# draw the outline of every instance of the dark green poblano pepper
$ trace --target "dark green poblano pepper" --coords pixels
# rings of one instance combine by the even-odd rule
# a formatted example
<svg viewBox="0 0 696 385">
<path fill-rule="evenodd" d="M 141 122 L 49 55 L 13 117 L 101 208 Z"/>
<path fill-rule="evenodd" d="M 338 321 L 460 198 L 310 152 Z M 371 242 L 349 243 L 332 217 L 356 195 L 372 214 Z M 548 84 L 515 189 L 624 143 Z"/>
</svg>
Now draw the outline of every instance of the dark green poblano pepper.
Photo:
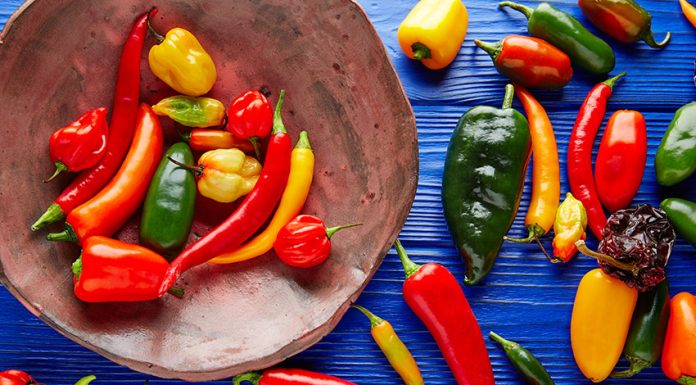
<svg viewBox="0 0 696 385">
<path fill-rule="evenodd" d="M 684 180 L 692 174 L 696 169 L 696 102 L 692 102 L 683 106 L 677 110 L 660 144 L 655 156 L 655 166 L 656 176 L 658 183 L 664 186 L 672 186 Z"/>
<path fill-rule="evenodd" d="M 511 107 L 514 90 L 513 85 L 507 85 L 502 109 L 486 106 L 474 107 L 462 116 L 449 142 L 442 183 L 442 198 L 444 213 L 450 232 L 457 247 L 466 264 L 465 284 L 472 285 L 478 283 L 490 270 L 496 259 L 505 235 L 512 224 L 519 205 L 527 166 L 531 150 L 531 139 L 527 120 L 522 114 Z"/>
<path fill-rule="evenodd" d="M 533 354 L 516 342 L 509 341 L 492 331 L 489 334 L 490 338 L 499 343 L 503 348 L 506 355 L 514 366 L 523 376 L 527 384 L 534 385 L 554 385 L 554 382 L 546 370 Z"/>
</svg>

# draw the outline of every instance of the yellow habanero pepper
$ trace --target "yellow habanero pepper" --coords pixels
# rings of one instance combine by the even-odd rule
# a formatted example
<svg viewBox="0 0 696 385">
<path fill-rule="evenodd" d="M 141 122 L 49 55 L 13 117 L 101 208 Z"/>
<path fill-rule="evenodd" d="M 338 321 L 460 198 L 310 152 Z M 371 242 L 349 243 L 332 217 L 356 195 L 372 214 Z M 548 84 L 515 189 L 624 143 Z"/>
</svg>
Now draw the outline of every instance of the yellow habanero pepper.
<svg viewBox="0 0 696 385">
<path fill-rule="evenodd" d="M 582 373 L 593 382 L 601 382 L 609 376 L 621 356 L 638 296 L 636 288 L 630 288 L 620 280 L 606 274 L 600 269 L 594 269 L 587 273 L 581 281 L 577 291 L 571 319 L 571 343 L 574 356 L 577 364 Z"/>
<path fill-rule="evenodd" d="M 298 142 L 292 152 L 290 170 L 288 181 L 275 214 L 265 230 L 253 239 L 245 244 L 234 250 L 216 257 L 209 262 L 216 264 L 226 264 L 244 261 L 262 255 L 272 249 L 275 241 L 280 230 L 289 222 L 299 214 L 307 198 L 313 178 L 314 158 L 309 139 L 306 131 L 301 131 Z"/>
<path fill-rule="evenodd" d="M 586 239 L 586 228 L 588 221 L 586 211 L 584 207 L 580 201 L 573 197 L 572 193 L 567 193 L 564 201 L 557 209 L 555 220 L 553 225 L 555 236 L 553 240 L 553 249 L 554 261 L 567 262 L 574 256 L 577 251 L 575 244 L 576 241 Z"/>
<path fill-rule="evenodd" d="M 466 35 L 468 23 L 468 15 L 465 5 L 459 0 L 421 0 L 410 12 L 400 25 L 398 31 L 398 40 L 402 50 L 409 58 L 421 61 L 426 67 L 434 70 L 443 68 L 450 64 L 456 56 Z"/>
<path fill-rule="evenodd" d="M 217 78 L 216 68 L 210 56 L 203 48 L 195 36 L 190 32 L 182 28 L 174 28 L 168 31 L 166 36 L 159 35 L 151 26 L 148 14 L 148 26 L 152 34 L 160 44 L 153 46 L 149 52 L 148 59 L 150 68 L 154 75 L 179 93 L 190 96 L 200 96 L 210 91 Z"/>
</svg>

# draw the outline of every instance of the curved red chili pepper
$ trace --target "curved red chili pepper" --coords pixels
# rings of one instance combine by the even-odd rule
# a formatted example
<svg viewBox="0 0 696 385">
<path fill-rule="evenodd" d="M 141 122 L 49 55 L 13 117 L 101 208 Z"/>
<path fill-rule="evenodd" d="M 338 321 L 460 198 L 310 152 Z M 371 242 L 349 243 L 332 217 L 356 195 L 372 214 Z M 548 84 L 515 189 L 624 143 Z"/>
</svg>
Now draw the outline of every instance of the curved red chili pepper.
<svg viewBox="0 0 696 385">
<path fill-rule="evenodd" d="M 140 66 L 142 47 L 148 31 L 147 24 L 148 12 L 138 18 L 129 35 L 124 45 L 118 69 L 118 75 L 115 90 L 109 136 L 106 153 L 95 166 L 79 174 L 73 182 L 56 198 L 54 202 L 47 210 L 31 227 L 34 232 L 48 224 L 56 222 L 62 219 L 71 211 L 97 194 L 112 178 L 119 168 L 130 146 L 135 128 L 140 92 Z M 149 13 L 150 17 L 154 16 L 157 11 L 155 7 Z"/>
<path fill-rule="evenodd" d="M 0 373 L 0 385 L 29 385 L 36 384 L 36 382 L 30 375 L 25 372 L 17 370 L 7 370 Z"/>
<path fill-rule="evenodd" d="M 607 101 L 612 92 L 612 88 L 616 81 L 626 74 L 622 73 L 597 85 L 588 93 L 580 109 L 570 138 L 567 159 L 568 178 L 571 191 L 576 198 L 581 201 L 586 210 L 589 226 L 597 239 L 602 239 L 602 231 L 607 219 L 598 197 L 592 172 L 592 153 L 593 143 L 605 114 Z"/>
<path fill-rule="evenodd" d="M 299 369 L 291 369 L 278 368 L 266 370 L 262 373 L 251 372 L 236 376 L 233 380 L 233 385 L 239 385 L 245 382 L 249 382 L 255 385 L 355 385 L 354 383 L 335 377 L 315 372 Z"/>
<path fill-rule="evenodd" d="M 226 129 L 232 133 L 236 138 L 243 140 L 248 140 L 252 143 L 257 159 L 260 159 L 260 153 L 258 145 L 258 141 L 267 137 L 269 134 L 273 125 L 273 111 L 266 97 L 260 91 L 252 90 L 243 93 L 234 100 L 230 106 L 228 112 L 228 123 Z"/>
</svg>

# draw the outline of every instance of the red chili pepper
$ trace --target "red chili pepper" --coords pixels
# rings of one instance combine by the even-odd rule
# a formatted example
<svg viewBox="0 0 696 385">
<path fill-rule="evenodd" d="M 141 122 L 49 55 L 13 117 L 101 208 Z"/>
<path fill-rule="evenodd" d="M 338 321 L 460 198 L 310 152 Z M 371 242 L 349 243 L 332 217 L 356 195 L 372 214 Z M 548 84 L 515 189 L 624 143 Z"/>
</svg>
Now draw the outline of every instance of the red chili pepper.
<svg viewBox="0 0 696 385">
<path fill-rule="evenodd" d="M 320 218 L 310 215 L 299 215 L 282 228 L 279 232 L 273 246 L 276 253 L 283 262 L 290 266 L 307 268 L 318 265 L 325 261 L 329 256 L 331 252 L 331 244 L 330 239 L 335 232 L 348 227 L 357 226 L 357 224 L 332 227 L 327 229 L 324 223 Z"/>
<path fill-rule="evenodd" d="M 46 211 L 31 227 L 32 231 L 36 231 L 46 225 L 61 220 L 71 211 L 97 194 L 112 178 L 119 168 L 128 150 L 133 137 L 138 109 L 138 103 L 140 96 L 140 65 L 142 48 L 147 32 L 147 13 L 138 18 L 129 35 L 124 45 L 118 69 L 118 79 L 116 84 L 110 125 L 110 133 L 105 154 L 95 166 L 79 174 Z M 156 14 L 157 9 L 153 8 L 149 13 L 151 18 Z"/>
<path fill-rule="evenodd" d="M 56 167 L 54 174 L 43 182 L 48 182 L 52 180 L 63 171 L 77 172 L 95 166 L 105 153 L 108 130 L 106 119 L 106 108 L 99 108 L 87 112 L 80 116 L 77 120 L 53 133 L 49 141 L 49 150 L 50 158 Z"/>
<path fill-rule="evenodd" d="M 417 265 L 409 259 L 401 243 L 397 239 L 395 247 L 404 267 L 406 278 L 403 288 L 403 296 L 408 305 L 427 327 L 437 343 L 456 380 L 458 385 L 494 385 L 494 379 L 490 361 L 479 325 L 457 280 L 444 266 L 436 263 L 428 263 L 424 265 Z"/>
<path fill-rule="evenodd" d="M 37 382 L 28 374 L 22 371 L 16 370 L 7 370 L 0 373 L 0 385 L 28 385 L 37 384 Z"/>
<path fill-rule="evenodd" d="M 572 194 L 581 201 L 586 210 L 589 226 L 597 239 L 602 239 L 602 231 L 607 219 L 598 197 L 592 173 L 592 153 L 593 143 L 605 114 L 607 101 L 611 95 L 613 86 L 617 80 L 624 76 L 624 72 L 595 86 L 588 94 L 580 109 L 570 138 L 567 158 L 568 178 Z"/>
<path fill-rule="evenodd" d="M 231 132 L 236 138 L 243 140 L 248 140 L 252 143 L 255 153 L 257 159 L 260 159 L 260 153 L 258 145 L 258 141 L 267 137 L 273 125 L 273 111 L 266 97 L 260 91 L 252 90 L 243 93 L 234 100 L 230 106 L 228 113 L 228 121 L 227 130 Z"/>
<path fill-rule="evenodd" d="M 266 370 L 262 373 L 254 372 L 245 373 L 234 377 L 233 381 L 233 385 L 239 385 L 244 382 L 249 382 L 255 385 L 355 385 L 354 383 L 335 377 L 323 374 L 300 369 L 291 369 L 277 368 Z"/>
<path fill-rule="evenodd" d="M 647 143 L 646 124 L 643 116 L 639 111 L 625 110 L 619 110 L 612 115 L 607 125 L 600 145 L 595 164 L 595 179 L 598 196 L 602 204 L 611 212 L 628 207 L 638 190 L 642 180 L 647 154 Z"/>
<path fill-rule="evenodd" d="M 219 149 L 224 149 L 237 148 L 244 152 L 250 152 L 254 150 L 253 145 L 247 140 L 243 140 L 235 139 L 233 135 L 227 131 L 212 129 L 201 128 L 197 129 L 192 129 L 190 133 L 181 135 L 183 139 L 189 143 L 192 150 L 197 151 L 207 151 Z"/>
<path fill-rule="evenodd" d="M 240 245 L 258 230 L 264 223 L 278 203 L 287 183 L 290 168 L 291 150 L 291 141 L 282 121 L 281 108 L 284 100 L 285 92 L 281 91 L 275 112 L 273 124 L 273 131 L 269 141 L 265 166 L 254 188 L 244 199 L 234 212 L 222 223 L 205 236 L 185 249 L 172 263 L 160 291 L 161 296 L 171 287 L 182 273 L 195 266 L 202 264 L 228 250 Z"/>
<path fill-rule="evenodd" d="M 48 240 L 77 241 L 81 243 L 87 238 L 94 235 L 109 236 L 116 232 L 140 206 L 144 199 L 153 175 L 162 157 L 163 149 L 163 132 L 158 118 L 147 104 L 141 104 L 136 130 L 130 150 L 119 171 L 104 189 L 88 201 L 70 212 L 66 221 L 66 231 L 59 233 L 52 233 L 47 236 Z"/>
</svg>

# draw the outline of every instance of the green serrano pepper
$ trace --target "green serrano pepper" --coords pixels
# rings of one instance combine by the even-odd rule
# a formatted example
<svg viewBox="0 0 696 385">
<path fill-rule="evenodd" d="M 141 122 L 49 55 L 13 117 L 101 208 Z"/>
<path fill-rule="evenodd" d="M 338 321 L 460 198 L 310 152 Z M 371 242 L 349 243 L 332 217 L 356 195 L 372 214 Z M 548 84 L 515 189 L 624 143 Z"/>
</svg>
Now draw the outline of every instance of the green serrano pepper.
<svg viewBox="0 0 696 385">
<path fill-rule="evenodd" d="M 676 198 L 667 198 L 660 203 L 660 207 L 664 210 L 668 218 L 679 234 L 696 247 L 696 203 L 687 200 Z"/>
<path fill-rule="evenodd" d="M 511 108 L 514 89 L 512 85 L 507 85 L 503 109 L 485 106 L 474 107 L 461 117 L 451 137 L 447 151 L 442 183 L 442 201 L 446 222 L 455 243 L 466 264 L 465 285 L 477 284 L 490 270 L 496 259 L 504 237 L 513 222 L 520 200 L 526 171 L 531 151 L 531 139 L 527 120 L 521 113 Z"/>
<path fill-rule="evenodd" d="M 173 257 L 187 241 L 193 220 L 196 192 L 195 178 L 192 173 L 169 161 L 168 157 L 184 164 L 193 166 L 194 158 L 191 150 L 187 144 L 182 141 L 173 145 L 167 150 L 154 175 L 147 194 L 143 208 L 140 229 L 140 240 L 143 245 L 168 257 Z"/>
<path fill-rule="evenodd" d="M 507 6 L 524 14 L 528 19 L 528 30 L 531 35 L 545 40 L 563 51 L 570 57 L 572 64 L 580 67 L 593 74 L 607 74 L 615 67 L 615 56 L 613 51 L 607 43 L 589 31 L 574 17 L 544 2 L 540 3 L 535 9 L 519 4 L 508 1 L 499 3 L 500 8 Z"/>
<path fill-rule="evenodd" d="M 533 385 L 554 385 L 554 382 L 544 367 L 531 353 L 516 342 L 510 341 L 491 331 L 489 334 L 491 338 L 502 346 L 507 356 L 515 368 L 524 376 L 526 383 Z"/>
<path fill-rule="evenodd" d="M 651 291 L 640 294 L 637 302 L 624 348 L 624 354 L 631 366 L 628 370 L 612 373 L 612 378 L 630 378 L 637 374 L 644 369 L 652 366 L 657 362 L 661 354 L 669 320 L 670 306 L 669 286 L 667 280 L 664 280 Z"/>
<path fill-rule="evenodd" d="M 696 102 L 692 102 L 683 106 L 677 110 L 659 146 L 655 156 L 655 170 L 658 183 L 665 186 L 672 186 L 684 180 L 696 170 Z"/>
</svg>

